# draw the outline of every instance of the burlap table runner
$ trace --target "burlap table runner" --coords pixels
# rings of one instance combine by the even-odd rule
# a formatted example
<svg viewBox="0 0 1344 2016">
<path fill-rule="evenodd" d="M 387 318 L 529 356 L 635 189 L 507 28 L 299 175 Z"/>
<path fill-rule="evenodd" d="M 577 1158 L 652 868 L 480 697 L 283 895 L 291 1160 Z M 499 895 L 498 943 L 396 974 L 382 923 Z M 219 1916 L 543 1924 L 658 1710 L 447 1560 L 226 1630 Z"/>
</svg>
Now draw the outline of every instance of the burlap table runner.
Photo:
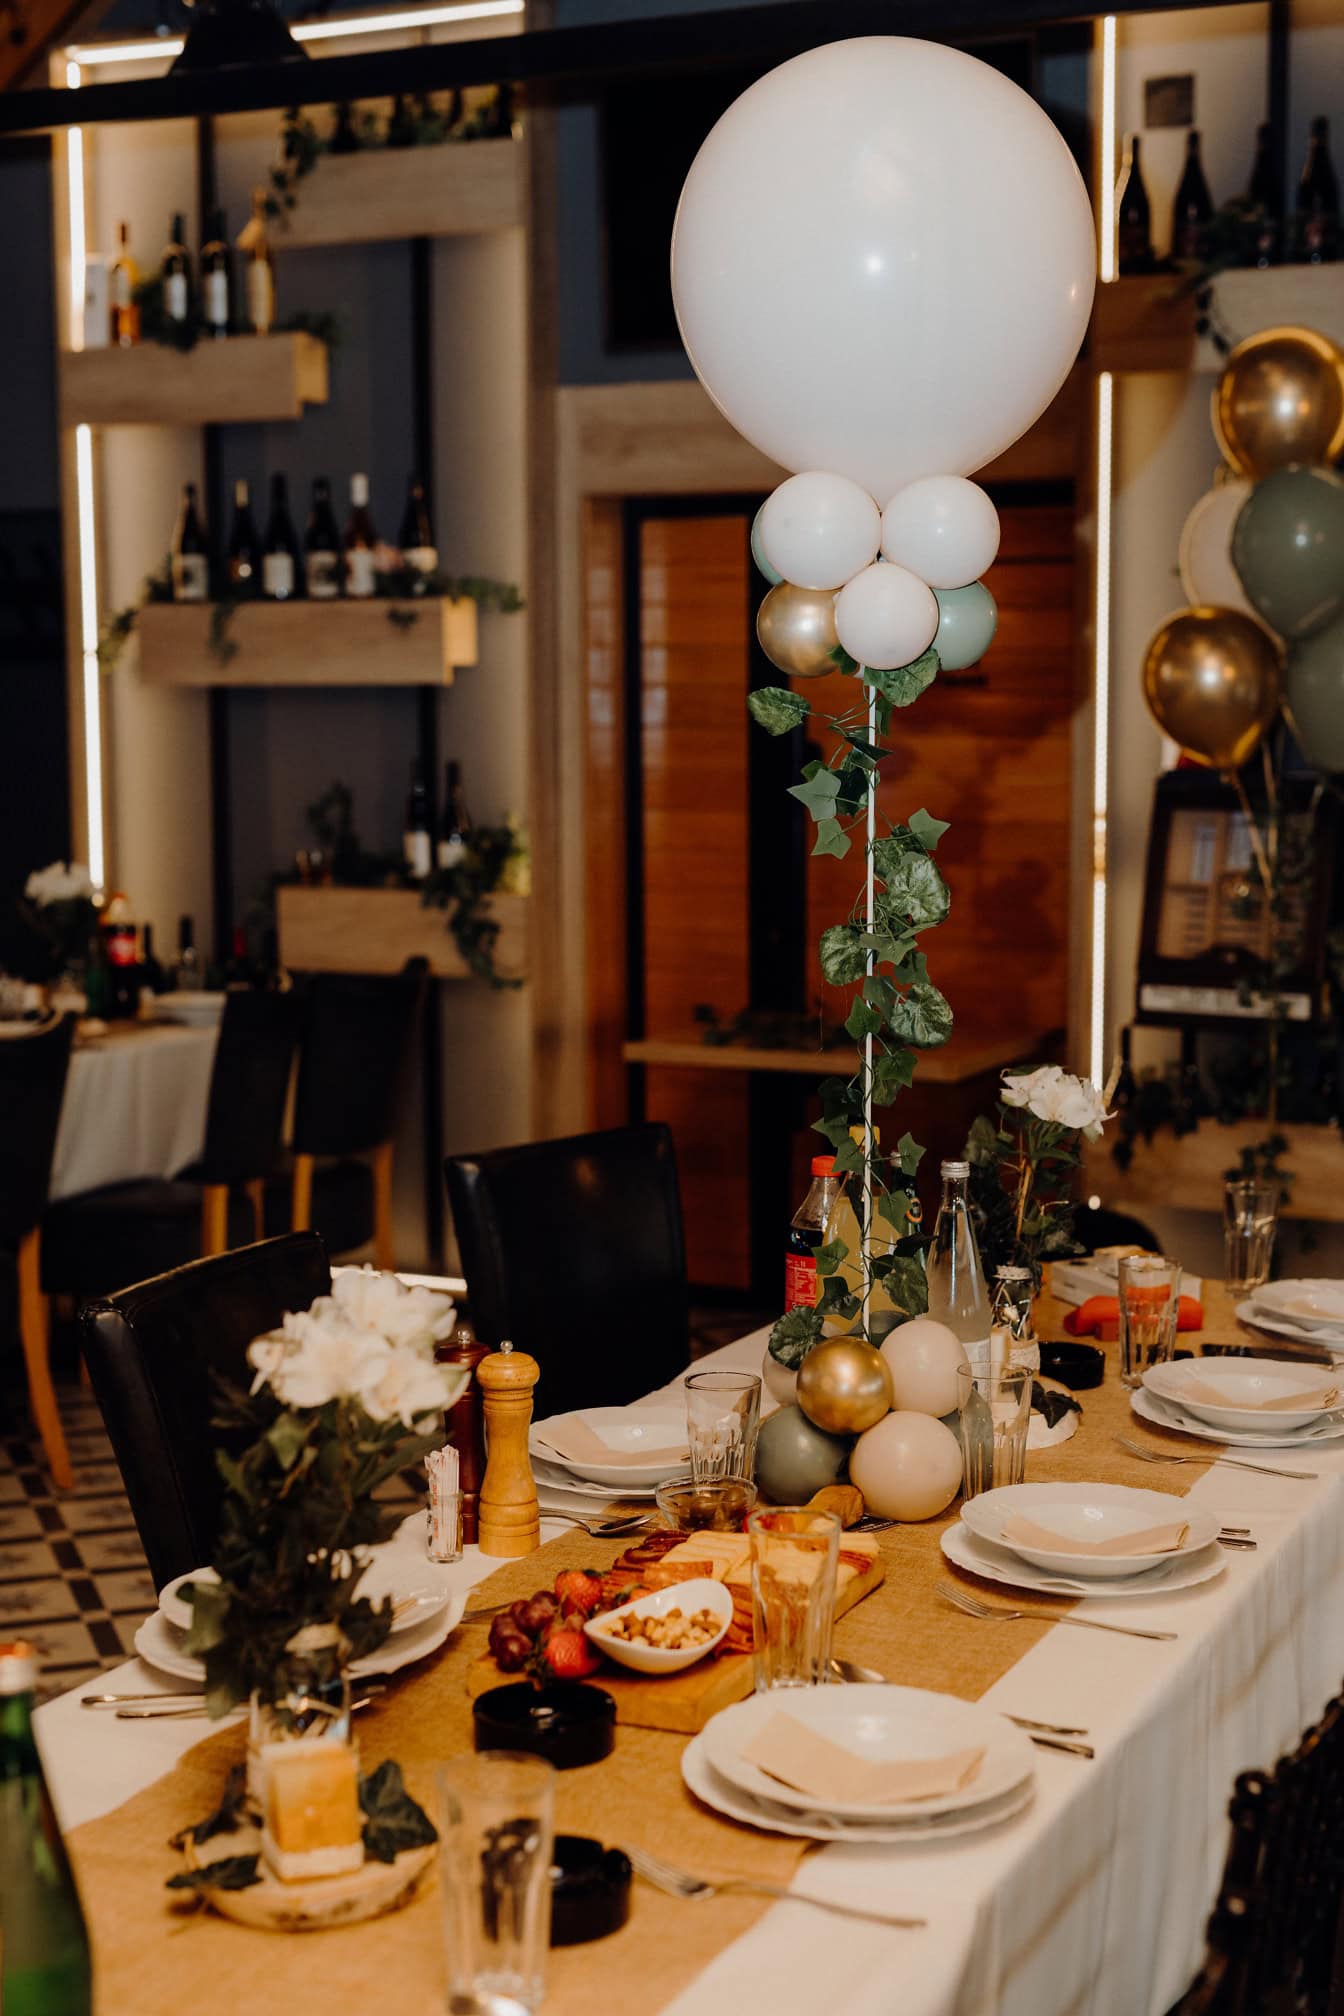
<svg viewBox="0 0 1344 2016">
<path fill-rule="evenodd" d="M 426 2016 L 442 2007 L 442 1960 L 435 1884 L 400 1914 L 357 1927 L 298 1937 L 247 1930 L 202 1912 L 185 1918 L 169 1906 L 162 1883 L 181 1863 L 166 1843 L 177 1828 L 213 1809 L 227 1768 L 242 1754 L 243 1734 L 236 1726 L 205 1739 L 170 1773 L 113 1812 L 77 1828 L 68 1840 L 96 1950 L 98 2016 L 225 2016 L 306 2008 L 319 1999 L 325 2016 L 361 2016 L 393 1997 L 399 2016 Z M 699 1807 L 681 1785 L 681 1736 L 621 1725 L 613 1755 L 600 1764 L 560 1774 L 557 1783 L 557 1828 L 647 1849 L 700 1874 L 751 1873 L 787 1884 L 808 1846 L 734 1825 Z M 836 1651 L 884 1672 L 890 1681 L 978 1698 L 1051 1627 L 1024 1623 L 1007 1631 L 969 1619 L 935 1598 L 935 1581 L 956 1575 L 939 1553 L 939 1536 L 958 1511 L 937 1520 L 880 1535 L 887 1582 L 836 1626 Z M 728 1897 L 688 1906 L 636 1883 L 629 1925 L 606 1941 L 552 1952 L 546 2016 L 584 2016 L 618 2005 L 624 2016 L 653 2016 L 769 1907 L 760 1901 Z M 401 1760 L 412 1788 L 432 1808 L 434 1765 L 472 1747 L 466 1668 L 483 1647 L 487 1626 L 462 1628 L 439 1656 L 402 1680 L 358 1722 L 364 1769 L 391 1755 Z M 1121 1427 L 1156 1446 L 1192 1447 L 1136 1421 L 1116 1377 L 1112 1346 L 1104 1385 L 1081 1395 L 1084 1420 L 1071 1441 L 1029 1459 L 1032 1480 L 1132 1482 L 1179 1496 L 1200 1473 L 1143 1465 L 1114 1445 Z M 494 1573 L 472 1599 L 484 1603 L 530 1594 L 566 1565 L 606 1565 L 620 1549 L 577 1534 Z M 1220 1289 L 1207 1288 L 1206 1328 L 1181 1342 L 1246 1342 Z M 1061 1309 L 1045 1297 L 1037 1324 L 1043 1337 L 1058 1335 Z M 902 1905 L 900 1873 L 893 1871 L 891 1909 Z M 1037 1599 L 1045 1609 L 1070 1607 L 1059 1599 Z"/>
</svg>

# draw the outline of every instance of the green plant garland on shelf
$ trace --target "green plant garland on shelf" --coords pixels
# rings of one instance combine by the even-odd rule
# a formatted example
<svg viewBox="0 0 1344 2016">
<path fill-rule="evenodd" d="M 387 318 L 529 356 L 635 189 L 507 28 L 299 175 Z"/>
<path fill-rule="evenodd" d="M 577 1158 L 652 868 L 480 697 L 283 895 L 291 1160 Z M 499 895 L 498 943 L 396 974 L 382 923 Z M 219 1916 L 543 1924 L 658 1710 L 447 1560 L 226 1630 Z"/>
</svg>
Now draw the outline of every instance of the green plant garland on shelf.
<svg viewBox="0 0 1344 2016">
<path fill-rule="evenodd" d="M 936 677 L 940 661 L 932 648 L 907 665 L 889 670 L 865 669 L 837 647 L 832 660 L 860 687 L 864 702 L 837 716 L 826 715 L 793 689 L 766 686 L 751 693 L 748 704 L 753 718 L 772 735 L 788 734 L 810 722 L 836 738 L 827 757 L 809 761 L 789 793 L 805 806 L 816 828 L 812 855 L 845 858 L 860 838 L 865 878 L 847 919 L 824 930 L 818 947 L 823 979 L 832 986 L 861 985 L 844 1026 L 860 1048 L 857 1072 L 821 1082 L 822 1117 L 812 1124 L 832 1145 L 865 1250 L 858 1256 L 863 1294 L 855 1294 L 841 1270 L 850 1253 L 844 1240 L 834 1239 L 817 1250 L 817 1273 L 824 1286 L 816 1307 L 790 1310 L 773 1328 L 769 1349 L 785 1366 L 796 1367 L 822 1335 L 827 1318 L 838 1318 L 857 1334 L 871 1335 L 866 1304 L 872 1285 L 912 1317 L 928 1308 L 923 1253 L 929 1237 L 913 1228 L 907 1184 L 924 1151 L 906 1132 L 889 1155 L 881 1153 L 869 1121 L 872 1109 L 886 1109 L 913 1080 L 918 1051 L 946 1043 L 954 1026 L 951 1007 L 929 976 L 920 936 L 947 917 L 951 894 L 933 856 L 947 825 L 922 808 L 894 825 L 876 810 L 878 773 L 894 711 L 911 705 Z M 874 1256 L 870 1250 L 877 1220 L 885 1221 L 887 1250 Z M 851 1134 L 863 1129 L 862 1146 Z"/>
</svg>

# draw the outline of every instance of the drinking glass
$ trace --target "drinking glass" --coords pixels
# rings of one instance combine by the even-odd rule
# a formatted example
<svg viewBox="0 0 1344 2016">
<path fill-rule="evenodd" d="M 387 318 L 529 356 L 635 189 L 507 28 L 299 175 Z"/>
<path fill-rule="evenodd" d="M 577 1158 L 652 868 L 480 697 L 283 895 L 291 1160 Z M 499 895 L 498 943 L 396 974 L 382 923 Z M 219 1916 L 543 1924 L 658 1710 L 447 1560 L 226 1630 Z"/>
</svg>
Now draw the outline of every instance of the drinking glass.
<svg viewBox="0 0 1344 2016">
<path fill-rule="evenodd" d="M 554 1826 L 554 1767 L 537 1756 L 505 1751 L 484 1751 L 455 1759 L 439 1768 L 441 1894 L 449 2012 L 481 2012 L 481 2016 L 529 2016 L 542 2004 L 549 1937 Z"/>
<path fill-rule="evenodd" d="M 828 1677 L 841 1525 L 838 1515 L 808 1507 L 776 1507 L 749 1515 L 754 1632 L 755 1691 L 823 1684 Z"/>
<path fill-rule="evenodd" d="M 1178 1323 L 1181 1267 L 1167 1257 L 1150 1255 L 1125 1255 L 1118 1260 L 1118 1298 L 1121 1384 L 1131 1389 L 1141 1386 L 1146 1368 L 1170 1360 Z"/>
<path fill-rule="evenodd" d="M 1279 1193 L 1277 1184 L 1253 1178 L 1232 1178 L 1224 1185 L 1225 1283 L 1230 1294 L 1243 1299 L 1264 1284 L 1268 1277 L 1276 1230 Z"/>
<path fill-rule="evenodd" d="M 963 1496 L 968 1499 L 993 1488 L 1022 1483 L 1024 1478 L 1031 1406 L 1032 1373 L 1026 1368 L 1005 1367 L 997 1372 L 975 1372 L 959 1415 L 959 1434 L 963 1456 Z"/>
<path fill-rule="evenodd" d="M 750 1478 L 753 1472 L 762 1386 L 759 1375 L 730 1371 L 705 1371 L 689 1374 L 685 1380 L 689 1456 L 692 1480 L 699 1482 L 726 1477 Z"/>
</svg>

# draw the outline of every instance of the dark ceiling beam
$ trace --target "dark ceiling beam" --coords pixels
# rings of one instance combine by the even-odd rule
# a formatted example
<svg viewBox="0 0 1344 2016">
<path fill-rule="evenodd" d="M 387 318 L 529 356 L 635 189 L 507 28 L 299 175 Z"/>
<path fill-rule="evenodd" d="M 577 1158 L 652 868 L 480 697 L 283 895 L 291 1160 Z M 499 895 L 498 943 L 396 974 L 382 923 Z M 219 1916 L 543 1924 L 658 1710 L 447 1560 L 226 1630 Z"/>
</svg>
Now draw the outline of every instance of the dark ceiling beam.
<svg viewBox="0 0 1344 2016">
<path fill-rule="evenodd" d="M 1094 18 L 1100 10 L 1072 0 L 1034 0 L 1028 11 L 1019 0 L 782 0 L 782 5 L 730 7 L 721 11 L 411 46 L 393 50 L 88 85 L 77 96 L 49 88 L 0 95 L 0 134 L 70 125 L 221 114 L 500 82 L 522 83 L 558 96 L 583 95 L 595 86 L 670 69 L 695 70 L 746 59 L 781 60 L 815 46 L 858 34 L 897 33 L 960 42 Z M 1191 0 L 1120 0 L 1105 11 L 1158 13 L 1189 8 Z M 1197 6 L 1218 6 L 1223 0 L 1193 0 Z"/>
</svg>

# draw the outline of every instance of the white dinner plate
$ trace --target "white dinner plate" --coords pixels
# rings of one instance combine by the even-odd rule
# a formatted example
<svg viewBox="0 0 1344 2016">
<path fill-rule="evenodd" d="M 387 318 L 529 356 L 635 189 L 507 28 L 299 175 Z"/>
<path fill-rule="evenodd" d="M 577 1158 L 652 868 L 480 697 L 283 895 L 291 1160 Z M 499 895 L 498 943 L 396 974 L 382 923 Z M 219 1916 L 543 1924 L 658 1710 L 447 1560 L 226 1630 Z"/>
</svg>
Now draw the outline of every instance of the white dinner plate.
<svg viewBox="0 0 1344 2016">
<path fill-rule="evenodd" d="M 178 1023 L 193 1026 L 213 1026 L 220 1021 L 226 996 L 223 991 L 181 990 L 155 997 L 154 1006 L 154 1019 L 163 1022 Z"/>
<path fill-rule="evenodd" d="M 989 1490 L 963 1503 L 960 1519 L 976 1536 L 1008 1549 L 1038 1569 L 1074 1580 L 1103 1583 L 1133 1575 L 1180 1554 L 1191 1555 L 1212 1543 L 1221 1523 L 1215 1514 L 1189 1506 L 1165 1492 L 1141 1488 L 1080 1482 L 1007 1486 Z M 1183 1519 L 1189 1528 L 1182 1548 L 1157 1556 L 1141 1553 L 1086 1556 L 1007 1538 L 1004 1527 L 1015 1513 L 1066 1538 L 1120 1541 L 1127 1535 Z"/>
<path fill-rule="evenodd" d="M 1251 1299 L 1256 1307 L 1278 1320 L 1286 1320 L 1309 1330 L 1344 1331 L 1344 1283 L 1337 1279 L 1299 1278 L 1267 1284 L 1256 1290 Z"/>
<path fill-rule="evenodd" d="M 990 1828 L 1020 1813 L 1034 1797 L 1034 1776 L 1000 1798 L 958 1813 L 902 1822 L 861 1823 L 836 1819 L 827 1811 L 800 1812 L 769 1801 L 755 1799 L 719 1776 L 707 1758 L 703 1732 L 687 1742 L 680 1761 L 683 1780 L 694 1796 L 717 1813 L 764 1831 L 804 1839 L 872 1844 L 903 1844 L 926 1848 L 930 1842 Z"/>
<path fill-rule="evenodd" d="M 1235 1313 L 1243 1323 L 1271 1334 L 1327 1351 L 1344 1351 L 1344 1329 L 1310 1328 L 1286 1318 L 1275 1315 L 1248 1298 L 1235 1305 Z"/>
<path fill-rule="evenodd" d="M 649 1488 L 687 1469 L 686 1417 L 683 1408 L 634 1406 L 584 1409 L 575 1415 L 609 1448 L 636 1460 L 607 1465 L 597 1458 L 572 1459 L 561 1456 L 541 1440 L 546 1423 L 533 1424 L 529 1438 L 531 1453 L 551 1470 L 592 1483 L 618 1488 L 632 1481 Z M 558 1415 L 552 1421 L 572 1418 Z"/>
<path fill-rule="evenodd" d="M 607 1484 L 588 1481 L 551 1465 L 533 1452 L 532 1461 L 533 1476 L 539 1492 L 569 1504 L 575 1509 L 592 1510 L 596 1504 L 607 1504 L 617 1499 L 653 1502 L 657 1486 L 628 1481 L 617 1487 Z"/>
<path fill-rule="evenodd" d="M 1131 1599 L 1148 1600 L 1212 1580 L 1224 1570 L 1227 1557 L 1216 1541 L 1194 1555 L 1158 1557 L 1158 1564 L 1125 1579 L 1101 1583 L 1079 1580 L 1037 1569 L 1006 1548 L 977 1537 L 967 1526 L 957 1522 L 943 1532 L 940 1550 L 950 1563 L 985 1580 L 1030 1593 L 1073 1596 L 1105 1601 Z"/>
<path fill-rule="evenodd" d="M 461 1593 L 453 1595 L 439 1613 L 413 1630 L 397 1633 L 370 1655 L 353 1661 L 348 1669 L 353 1680 L 396 1671 L 438 1650 L 461 1617 L 467 1600 Z M 155 1612 L 141 1624 L 134 1637 L 135 1651 L 151 1668 L 199 1686 L 205 1682 L 204 1662 L 182 1651 L 183 1634 L 168 1622 L 161 1612 Z"/>
<path fill-rule="evenodd" d="M 356 1593 L 377 1604 L 389 1595 L 403 1613 L 393 1625 L 393 1635 L 425 1625 L 442 1610 L 449 1600 L 449 1587 L 442 1571 L 436 1571 L 432 1563 L 408 1560 L 404 1551 L 378 1548 L 358 1585 Z M 177 1576 L 159 1592 L 159 1609 L 170 1625 L 184 1632 L 191 1628 L 192 1608 L 181 1592 L 184 1583 L 215 1583 L 219 1579 L 213 1568 L 205 1567 Z"/>
<path fill-rule="evenodd" d="M 881 1804 L 828 1801 L 825 1809 L 839 1819 L 864 1824 L 926 1819 L 971 1809 L 1012 1792 L 1035 1773 L 1035 1750 L 1026 1735 L 995 1713 L 950 1695 L 894 1685 L 868 1684 L 809 1688 L 751 1696 L 713 1716 L 703 1732 L 706 1755 L 717 1775 L 754 1799 L 796 1811 L 814 1811 L 818 1800 L 771 1777 L 740 1754 L 776 1714 L 782 1713 L 874 1764 L 891 1760 L 933 1758 L 980 1746 L 985 1753 L 975 1778 L 962 1788 L 938 1797 Z"/>
<path fill-rule="evenodd" d="M 1168 1362 L 1145 1369 L 1143 1387 L 1215 1427 L 1260 1434 L 1271 1432 L 1289 1434 L 1322 1418 L 1338 1405 L 1342 1378 L 1328 1368 L 1305 1366 L 1285 1360 L 1247 1356 L 1221 1356 Z M 1334 1387 L 1336 1399 L 1329 1407 L 1318 1403 L 1269 1411 L 1252 1403 L 1312 1391 L 1324 1394 Z M 1197 1390 L 1200 1386 L 1220 1397 L 1210 1402 Z"/>
<path fill-rule="evenodd" d="M 1150 1423 L 1206 1441 L 1248 1450 L 1303 1449 L 1344 1438 L 1344 1409 L 1333 1411 L 1301 1429 L 1280 1434 L 1266 1434 L 1215 1428 L 1176 1404 L 1142 1387 L 1130 1393 L 1131 1410 Z"/>
</svg>

